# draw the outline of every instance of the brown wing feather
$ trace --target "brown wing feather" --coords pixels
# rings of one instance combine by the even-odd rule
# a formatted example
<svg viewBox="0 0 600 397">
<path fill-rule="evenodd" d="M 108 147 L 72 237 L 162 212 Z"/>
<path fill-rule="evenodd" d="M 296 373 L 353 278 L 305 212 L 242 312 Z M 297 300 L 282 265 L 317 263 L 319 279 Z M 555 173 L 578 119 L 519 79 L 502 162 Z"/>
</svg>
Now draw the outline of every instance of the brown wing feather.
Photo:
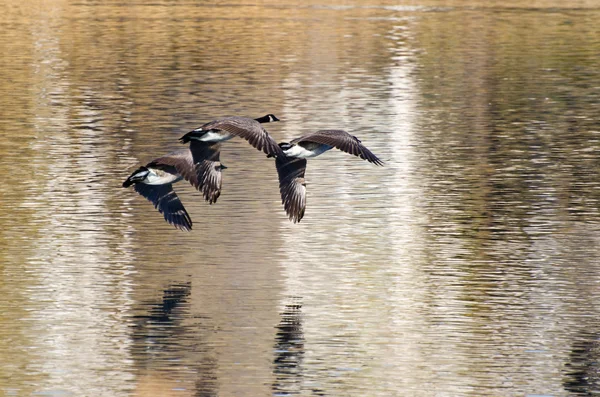
<svg viewBox="0 0 600 397">
<path fill-rule="evenodd" d="M 221 143 L 207 143 L 194 140 L 190 142 L 190 150 L 194 159 L 196 176 L 198 181 L 198 186 L 196 186 L 203 194 L 204 198 L 211 204 L 216 202 L 221 193 L 222 179 L 221 171 L 222 167 L 220 160 L 220 153 Z"/>
<path fill-rule="evenodd" d="M 169 223 L 182 230 L 190 231 L 192 228 L 192 220 L 172 187 L 172 184 L 156 185 L 149 185 L 142 183 L 136 183 L 134 186 L 135 191 L 153 203 L 156 209 L 163 214 L 165 220 Z"/>
<path fill-rule="evenodd" d="M 382 161 L 361 143 L 359 139 L 343 130 L 321 130 L 298 138 L 291 141 L 291 143 L 312 142 L 329 145 L 347 153 L 354 155 L 377 165 L 383 165 Z"/>
<path fill-rule="evenodd" d="M 252 146 L 268 155 L 277 155 L 282 156 L 283 152 L 275 141 L 261 125 L 258 121 L 249 118 L 234 116 L 212 121 L 200 127 L 204 130 L 208 130 L 212 129 L 225 131 L 229 133 L 240 137 L 248 141 Z"/>
<path fill-rule="evenodd" d="M 276 166 L 279 178 L 280 192 L 284 208 L 290 219 L 295 223 L 300 221 L 304 215 L 306 204 L 306 189 L 304 176 L 307 162 L 306 159 L 283 157 L 276 157 Z"/>
<path fill-rule="evenodd" d="M 189 148 L 176 151 L 152 161 L 147 167 L 165 168 L 172 167 L 198 190 L 202 192 L 205 199 L 211 204 L 215 202 L 220 195 L 222 182 L 221 173 L 220 153 L 221 143 L 207 143 L 194 140 L 190 142 Z"/>
<path fill-rule="evenodd" d="M 192 153 L 190 148 L 179 150 L 156 159 L 147 165 L 147 167 L 153 167 L 160 168 L 166 166 L 175 167 L 176 171 L 186 180 L 190 182 L 193 186 L 199 189 L 200 181 L 196 172 Z"/>
<path fill-rule="evenodd" d="M 205 160 L 196 165 L 197 170 L 202 179 L 201 180 L 200 190 L 202 191 L 204 197 L 210 204 L 215 203 L 220 195 L 222 184 L 221 163 L 219 162 Z"/>
</svg>

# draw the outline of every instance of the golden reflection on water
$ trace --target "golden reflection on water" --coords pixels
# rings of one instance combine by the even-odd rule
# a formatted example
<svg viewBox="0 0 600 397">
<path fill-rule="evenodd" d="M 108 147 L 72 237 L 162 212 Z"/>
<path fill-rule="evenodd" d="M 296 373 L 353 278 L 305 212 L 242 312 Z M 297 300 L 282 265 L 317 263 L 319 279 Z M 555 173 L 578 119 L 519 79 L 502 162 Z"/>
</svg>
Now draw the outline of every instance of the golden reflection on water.
<svg viewBox="0 0 600 397">
<path fill-rule="evenodd" d="M 594 106 L 598 101 L 598 10 L 592 1 L 571 2 L 567 9 L 554 2 L 508 2 L 502 7 L 474 2 L 423 2 L 419 4 L 318 2 L 204 3 L 57 2 L 1 4 L 0 111 L 0 170 L 5 182 L 0 194 L 0 292 L 4 298 L 0 320 L 0 387 L 6 395 L 55 394 L 92 395 L 374 395 L 561 395 L 590 392 L 598 388 L 598 125 Z M 227 142 L 223 151 L 224 185 L 219 204 L 208 206 L 191 187 L 180 183 L 181 197 L 195 222 L 191 234 L 174 230 L 143 198 L 119 186 L 133 168 L 180 146 L 176 138 L 199 124 L 222 115 L 239 114 L 255 117 L 272 112 L 283 120 L 266 128 L 280 142 L 320 128 L 345 128 L 387 162 L 382 169 L 334 150 L 307 163 L 307 215 L 300 224 L 290 224 L 281 208 L 274 164 L 240 140 Z"/>
</svg>

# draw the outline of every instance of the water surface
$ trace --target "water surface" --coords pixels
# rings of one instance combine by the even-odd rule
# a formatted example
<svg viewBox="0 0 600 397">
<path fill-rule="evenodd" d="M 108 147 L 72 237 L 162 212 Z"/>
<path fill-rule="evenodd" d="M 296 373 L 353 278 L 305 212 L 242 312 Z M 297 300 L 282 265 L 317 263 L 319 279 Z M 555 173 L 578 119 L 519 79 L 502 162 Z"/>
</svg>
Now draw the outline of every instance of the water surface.
<svg viewBox="0 0 600 397">
<path fill-rule="evenodd" d="M 32 1 L 0 4 L 0 172 L 4 182 L 0 194 L 0 388 L 5 395 L 98 396 L 483 396 L 556 396 L 595 395 L 600 389 L 600 237 L 600 127 L 597 109 L 600 98 L 600 9 L 592 2 L 507 2 L 503 5 L 485 2 L 250 2 L 159 2 Z M 215 117 L 236 114 L 254 117 L 275 113 L 283 121 L 265 126 L 279 142 L 322 128 L 345 128 L 386 162 L 381 168 L 335 150 L 309 161 L 307 172 L 308 205 L 301 224 L 290 223 L 281 207 L 274 163 L 239 139 L 225 143 L 221 158 L 225 165 L 222 197 L 211 207 L 185 182 L 174 186 L 195 223 L 193 232 L 184 233 L 167 224 L 145 199 L 120 184 L 138 166 L 181 146 L 178 137 Z"/>
</svg>

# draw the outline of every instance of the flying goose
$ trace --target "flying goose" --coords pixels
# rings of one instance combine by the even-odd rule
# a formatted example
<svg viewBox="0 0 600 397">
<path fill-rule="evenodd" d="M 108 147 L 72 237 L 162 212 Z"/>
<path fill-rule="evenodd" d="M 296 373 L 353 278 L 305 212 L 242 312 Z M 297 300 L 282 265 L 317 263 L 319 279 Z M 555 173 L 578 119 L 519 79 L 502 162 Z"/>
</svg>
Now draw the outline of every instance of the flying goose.
<svg viewBox="0 0 600 397">
<path fill-rule="evenodd" d="M 209 122 L 187 133 L 179 139 L 181 143 L 190 143 L 190 148 L 198 155 L 194 155 L 194 163 L 197 164 L 196 169 L 199 184 L 194 186 L 204 193 L 204 197 L 212 204 L 219 197 L 221 188 L 220 169 L 217 186 L 215 176 L 215 161 L 219 162 L 220 148 L 220 143 L 237 136 L 245 139 L 254 147 L 270 156 L 283 156 L 282 150 L 275 141 L 260 124 L 279 121 L 273 114 L 268 114 L 255 119 L 237 116 L 226 117 Z"/>
<path fill-rule="evenodd" d="M 272 114 L 268 114 L 264 116 L 256 119 L 237 116 L 227 117 L 215 120 L 205 124 L 200 127 L 189 132 L 180 138 L 181 143 L 186 143 L 192 141 L 197 141 L 207 143 L 213 143 L 225 141 L 237 136 L 247 140 L 252 146 L 270 156 L 280 155 L 283 153 L 276 142 L 260 124 L 279 121 L 279 119 Z"/>
<path fill-rule="evenodd" d="M 347 153 L 352 154 L 377 165 L 383 165 L 382 161 L 364 146 L 359 139 L 342 130 L 321 130 L 295 139 L 288 143 L 284 142 L 279 144 L 285 156 L 276 156 L 276 166 L 279 178 L 280 192 L 285 211 L 293 223 L 300 222 L 304 215 L 306 204 L 306 189 L 304 177 L 308 158 L 315 157 L 335 147 L 336 148 Z"/>
<path fill-rule="evenodd" d="M 206 200 L 211 204 L 216 201 L 220 194 L 221 186 L 221 170 L 227 168 L 219 162 L 219 155 L 220 143 L 206 144 L 201 145 L 191 141 L 190 148 L 179 150 L 156 159 L 134 171 L 123 183 L 123 187 L 134 185 L 134 190 L 153 203 L 160 213 L 163 213 L 165 220 L 179 229 L 190 231 L 192 227 L 192 220 L 171 185 L 183 179 L 188 180 L 192 185 L 202 192 Z"/>
</svg>

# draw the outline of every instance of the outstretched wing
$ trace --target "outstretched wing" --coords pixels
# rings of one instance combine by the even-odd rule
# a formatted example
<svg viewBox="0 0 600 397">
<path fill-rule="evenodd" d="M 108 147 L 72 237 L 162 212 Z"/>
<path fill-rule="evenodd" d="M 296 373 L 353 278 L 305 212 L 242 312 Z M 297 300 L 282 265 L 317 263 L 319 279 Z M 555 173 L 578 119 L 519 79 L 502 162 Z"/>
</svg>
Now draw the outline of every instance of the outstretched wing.
<svg viewBox="0 0 600 397">
<path fill-rule="evenodd" d="M 383 165 L 383 162 L 361 143 L 359 139 L 343 130 L 322 130 L 309 134 L 293 140 L 290 143 L 311 142 L 315 142 L 321 144 L 325 144 L 336 148 L 347 153 L 357 156 L 374 164 L 379 165 Z"/>
<path fill-rule="evenodd" d="M 193 154 L 189 148 L 178 150 L 156 159 L 149 163 L 146 167 L 151 168 L 157 168 L 168 169 L 168 167 L 174 167 L 176 172 L 180 174 L 184 179 L 188 181 L 196 188 L 200 191 L 200 179 L 195 168 Z M 172 170 L 168 171 L 172 173 Z"/>
<path fill-rule="evenodd" d="M 306 204 L 306 190 L 304 177 L 307 163 L 306 159 L 283 157 L 276 157 L 276 164 L 279 180 L 280 192 L 284 208 L 290 219 L 295 223 L 300 221 L 304 215 Z"/>
<path fill-rule="evenodd" d="M 202 192 L 204 197 L 210 204 L 215 203 L 220 194 L 222 182 L 221 175 L 222 166 L 219 159 L 221 144 L 191 140 L 189 148 L 176 151 L 152 161 L 147 167 L 152 167 L 161 168 L 167 170 L 171 167 L 198 190 Z"/>
<path fill-rule="evenodd" d="M 211 204 L 215 202 L 220 195 L 222 183 L 222 176 L 221 171 L 223 167 L 220 161 L 220 153 L 221 143 L 210 143 L 193 140 L 190 143 L 190 148 L 195 166 L 194 170 L 199 183 L 197 187 L 203 194 L 206 200 Z"/>
<path fill-rule="evenodd" d="M 261 125 L 258 121 L 245 117 L 233 116 L 220 119 L 208 123 L 200 127 L 204 130 L 222 130 L 234 135 L 242 138 L 248 141 L 252 146 L 268 155 L 283 156 L 283 152 L 275 141 Z"/>
<path fill-rule="evenodd" d="M 167 222 L 182 230 L 190 231 L 192 228 L 192 221 L 189 215 L 185 209 L 179 198 L 172 188 L 172 184 L 156 185 L 150 185 L 142 183 L 136 183 L 134 186 L 135 191 L 153 203 L 160 213 L 162 213 Z"/>
</svg>

